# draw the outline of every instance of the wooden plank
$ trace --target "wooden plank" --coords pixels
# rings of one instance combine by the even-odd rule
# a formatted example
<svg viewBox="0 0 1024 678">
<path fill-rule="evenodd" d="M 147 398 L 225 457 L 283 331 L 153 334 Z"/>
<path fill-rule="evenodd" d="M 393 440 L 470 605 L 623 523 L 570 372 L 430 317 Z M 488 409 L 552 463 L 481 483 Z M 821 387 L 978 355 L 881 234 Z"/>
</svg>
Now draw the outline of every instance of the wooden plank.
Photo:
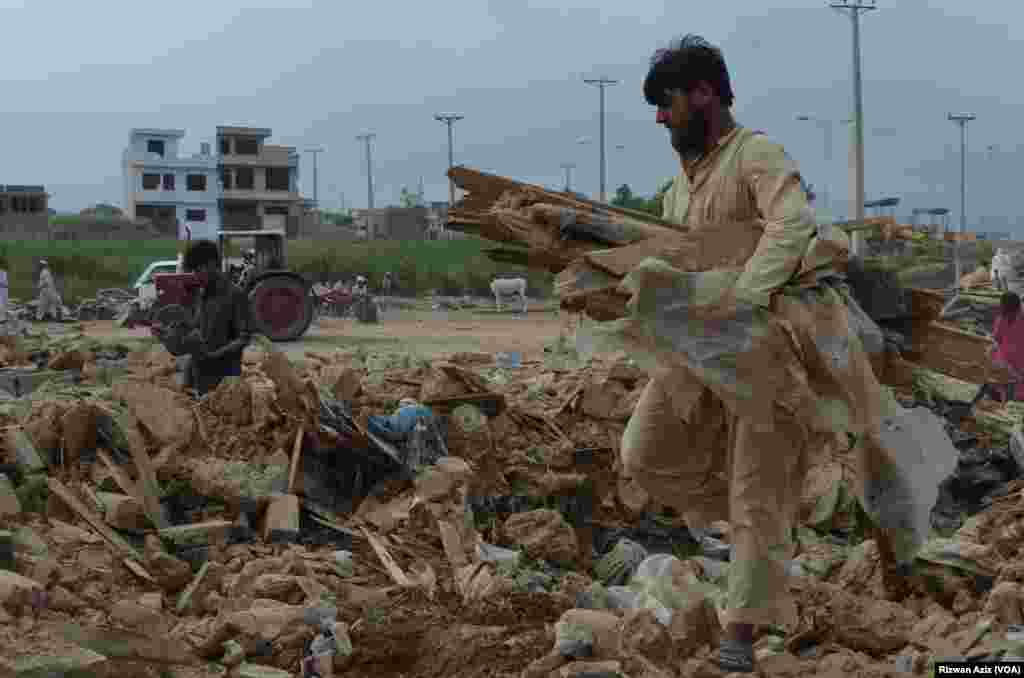
<svg viewBox="0 0 1024 678">
<path fill-rule="evenodd" d="M 109 471 L 117 484 L 125 493 L 134 496 L 138 495 L 135 482 L 131 479 L 122 467 L 114 462 L 107 452 L 103 449 L 97 449 L 97 455 L 100 460 Z"/>
<path fill-rule="evenodd" d="M 151 457 L 150 458 L 144 436 L 141 431 L 139 421 L 133 416 L 129 416 L 129 422 L 124 432 L 128 441 L 129 448 L 138 473 L 138 480 L 134 496 L 138 499 L 150 521 L 157 527 L 165 527 L 167 523 L 161 506 L 159 502 L 162 492 L 157 480 Z"/>
<path fill-rule="evenodd" d="M 92 527 L 110 544 L 123 554 L 132 558 L 141 559 L 141 555 L 123 538 L 106 525 L 102 518 L 83 504 L 70 489 L 58 480 L 52 477 L 47 480 L 49 489 L 74 512 Z"/>
<path fill-rule="evenodd" d="M 476 393 L 446 398 L 439 398 L 426 401 L 422 404 L 443 411 L 450 411 L 462 405 L 469 404 L 476 406 L 488 417 L 497 417 L 505 410 L 506 402 L 504 394 L 496 393 Z"/>
<path fill-rule="evenodd" d="M 88 628 L 73 624 L 68 624 L 60 628 L 60 634 L 67 640 L 113 660 L 126 660 L 167 665 L 197 665 L 203 663 L 198 657 L 187 649 L 187 644 L 171 638 L 154 638 L 129 631 L 101 628 Z"/>
<path fill-rule="evenodd" d="M 540 186 L 523 183 L 498 175 L 494 175 L 460 165 L 449 170 L 447 174 L 459 188 L 469 192 L 461 204 L 467 207 L 473 206 L 480 212 L 478 198 L 485 204 L 493 203 L 507 191 L 531 193 L 553 204 L 585 209 L 589 211 L 604 211 L 648 223 L 662 225 L 679 231 L 680 226 L 671 222 L 645 212 L 609 205 L 571 194 L 550 191 Z M 449 212 L 458 213 L 461 208 L 455 207 Z"/>
<path fill-rule="evenodd" d="M 152 575 L 140 564 L 136 561 L 128 558 L 125 558 L 122 563 L 134 574 L 144 580 L 154 585 L 158 583 Z"/>
<path fill-rule="evenodd" d="M 906 358 L 917 365 L 969 383 L 979 384 L 991 382 L 998 383 L 1006 383 L 1012 380 L 1011 376 L 1003 370 L 993 366 L 989 353 L 992 343 L 989 339 L 939 323 L 929 323 L 916 326 L 909 337 L 911 348 L 905 354 Z"/>
<path fill-rule="evenodd" d="M 295 494 L 295 486 L 301 459 L 302 446 L 305 429 L 304 425 L 300 425 L 297 431 L 293 447 L 287 490 L 288 494 Z"/>
</svg>

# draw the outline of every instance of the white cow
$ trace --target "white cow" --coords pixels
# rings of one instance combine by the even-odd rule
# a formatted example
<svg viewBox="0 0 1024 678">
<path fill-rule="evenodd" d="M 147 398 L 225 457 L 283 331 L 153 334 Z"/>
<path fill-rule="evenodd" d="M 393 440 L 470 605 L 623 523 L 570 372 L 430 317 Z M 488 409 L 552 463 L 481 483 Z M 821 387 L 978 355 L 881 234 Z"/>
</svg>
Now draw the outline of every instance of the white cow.
<svg viewBox="0 0 1024 678">
<path fill-rule="evenodd" d="M 501 312 L 502 308 L 501 296 L 507 296 L 518 295 L 522 304 L 522 313 L 526 314 L 527 310 L 526 294 L 527 282 L 524 278 L 499 278 L 492 281 L 490 286 L 491 290 L 495 297 L 497 310 Z"/>
</svg>

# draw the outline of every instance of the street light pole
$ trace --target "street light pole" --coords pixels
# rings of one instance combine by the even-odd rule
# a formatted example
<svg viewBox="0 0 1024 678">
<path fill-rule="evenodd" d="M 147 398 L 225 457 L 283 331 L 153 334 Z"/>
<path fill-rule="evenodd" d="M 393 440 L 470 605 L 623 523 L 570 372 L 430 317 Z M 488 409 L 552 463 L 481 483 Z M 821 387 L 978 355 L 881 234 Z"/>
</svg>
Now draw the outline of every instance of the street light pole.
<svg viewBox="0 0 1024 678">
<path fill-rule="evenodd" d="M 315 148 L 311 149 L 306 149 L 306 153 L 313 153 L 314 170 L 313 173 L 314 177 L 313 198 L 314 203 L 319 209 L 318 196 L 318 154 L 323 152 L 324 148 Z"/>
<path fill-rule="evenodd" d="M 453 124 L 458 121 L 464 119 L 464 115 L 456 115 L 454 114 L 444 115 L 439 114 L 434 116 L 434 119 L 447 125 L 448 141 L 449 171 L 454 167 L 453 150 Z M 455 205 L 455 184 L 453 179 L 449 177 L 450 198 L 449 205 L 453 209 Z"/>
<path fill-rule="evenodd" d="M 569 194 L 572 190 L 571 186 L 572 182 L 572 171 L 576 166 L 572 163 L 563 163 L 560 167 L 564 170 L 565 176 L 565 192 Z"/>
<path fill-rule="evenodd" d="M 367 175 L 368 207 L 371 211 L 374 207 L 373 174 L 372 169 L 371 140 L 377 135 L 374 133 L 364 133 L 356 137 L 356 139 L 365 143 L 366 147 Z"/>
<path fill-rule="evenodd" d="M 947 119 L 958 124 L 960 129 L 961 161 L 960 193 L 961 205 L 960 236 L 966 232 L 966 183 L 965 177 L 966 173 L 966 131 L 967 123 L 976 119 L 975 115 L 967 113 L 955 114 L 950 113 Z M 955 264 L 955 276 L 954 287 L 959 288 L 961 276 L 960 237 L 954 242 Z"/>
<path fill-rule="evenodd" d="M 825 173 L 823 177 L 824 191 L 824 206 L 826 213 L 831 214 L 830 197 L 830 181 L 832 161 L 833 121 L 829 119 L 824 119 L 809 115 L 796 115 L 796 120 L 801 121 L 811 121 L 816 123 L 823 129 L 825 136 L 825 143 L 824 147 L 825 159 Z"/>
<path fill-rule="evenodd" d="M 599 124 L 600 138 L 600 195 L 599 199 L 602 203 L 606 202 L 606 169 L 605 146 L 605 87 L 619 83 L 618 81 L 604 77 L 592 79 L 584 79 L 584 83 L 598 86 L 600 93 Z"/>
<path fill-rule="evenodd" d="M 864 152 L 863 115 L 861 65 L 860 32 L 859 16 L 863 13 L 877 8 L 874 0 L 866 0 L 862 3 L 858 0 L 845 0 L 841 2 L 832 2 L 829 6 L 838 11 L 849 14 L 852 23 L 854 123 L 854 172 L 853 183 L 854 219 L 859 222 L 865 218 Z M 858 258 L 863 256 L 865 247 L 864 232 L 858 231 L 853 233 L 853 257 Z"/>
</svg>

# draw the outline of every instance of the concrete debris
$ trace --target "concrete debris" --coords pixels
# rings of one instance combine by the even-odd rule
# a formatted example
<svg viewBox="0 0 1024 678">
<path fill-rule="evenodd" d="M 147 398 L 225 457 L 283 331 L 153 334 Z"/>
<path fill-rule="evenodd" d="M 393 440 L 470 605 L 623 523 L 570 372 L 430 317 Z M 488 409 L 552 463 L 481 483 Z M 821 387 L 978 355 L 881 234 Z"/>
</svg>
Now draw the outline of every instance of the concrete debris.
<svg viewBox="0 0 1024 678">
<path fill-rule="evenodd" d="M 523 548 L 531 558 L 546 560 L 558 564 L 572 566 L 579 557 L 579 546 L 576 534 L 572 527 L 558 511 L 547 509 L 538 509 L 531 511 L 512 515 L 505 522 L 502 530 L 506 538 L 512 543 Z"/>
<path fill-rule="evenodd" d="M 0 466 L 0 675 L 31 664 L 57 671 L 49 650 L 83 666 L 179 666 L 218 661 L 227 675 L 414 675 L 635 676 L 720 675 L 708 662 L 720 640 L 731 544 L 727 525 L 717 524 L 698 538 L 617 472 L 618 440 L 647 376 L 627 360 L 595 360 L 584 367 L 551 367 L 524 354 L 515 369 L 496 367 L 494 353 L 453 355 L 450 362 L 420 363 L 391 356 L 340 355 L 292 362 L 282 354 L 246 357 L 243 373 L 197 403 L 175 386 L 175 362 L 160 348 L 122 357 L 124 376 L 104 383 L 92 369 L 104 349 L 64 342 L 38 361 L 82 374 L 78 384 L 43 380 L 27 394 L 0 404 L 6 428 Z M 1024 520 L 1024 479 L 1012 445 L 1024 432 L 1008 430 L 998 439 L 971 417 L 953 423 L 940 399 L 900 394 L 913 422 L 904 428 L 926 427 L 930 437 L 912 446 L 931 464 L 937 448 L 954 459 L 932 463 L 937 499 L 932 525 L 948 514 L 945 537 L 929 537 L 918 551 L 901 592 L 891 592 L 867 516 L 856 495 L 851 455 L 842 440 L 823 443 L 804 491 L 791 582 L 801 624 L 787 633 L 773 628 L 754 648 L 766 676 L 886 675 L 898 666 L 924 671 L 931 656 L 996 658 L 1020 651 L 1013 628 L 1024 623 Z M 422 407 L 431 414 L 434 447 L 416 457 L 406 440 L 385 438 L 375 422 L 387 422 L 404 407 Z M 925 420 L 914 408 L 926 408 L 940 418 Z M 69 622 L 78 630 L 54 631 Z"/>
</svg>

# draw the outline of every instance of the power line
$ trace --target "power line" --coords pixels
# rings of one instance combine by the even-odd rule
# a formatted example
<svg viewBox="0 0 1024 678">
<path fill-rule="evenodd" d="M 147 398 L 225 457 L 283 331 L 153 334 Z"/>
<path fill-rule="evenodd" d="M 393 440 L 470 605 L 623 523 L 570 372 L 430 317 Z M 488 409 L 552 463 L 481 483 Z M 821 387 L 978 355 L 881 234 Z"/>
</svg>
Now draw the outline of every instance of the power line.
<svg viewBox="0 0 1024 678">
<path fill-rule="evenodd" d="M 599 119 L 600 141 L 599 161 L 600 163 L 600 202 L 606 202 L 606 170 L 605 147 L 605 87 L 616 84 L 620 81 L 611 79 L 604 77 L 591 79 L 583 79 L 586 84 L 594 85 L 599 88 L 600 96 Z"/>
<path fill-rule="evenodd" d="M 367 175 L 368 209 L 374 209 L 373 173 L 372 168 L 371 141 L 377 135 L 374 133 L 364 133 L 356 137 L 357 140 L 365 142 L 366 149 Z"/>
<path fill-rule="evenodd" d="M 865 214 L 863 107 L 862 92 L 860 34 L 860 25 L 859 18 L 861 14 L 877 8 L 874 0 L 863 2 L 846 0 L 842 2 L 833 2 L 829 5 L 839 12 L 848 14 L 851 18 L 852 26 L 854 122 L 854 181 L 853 185 L 854 217 L 855 221 L 863 221 Z M 864 232 L 858 231 L 853 234 L 853 257 L 862 257 L 864 252 Z"/>
<path fill-rule="evenodd" d="M 458 121 L 462 120 L 466 116 L 455 114 L 450 114 L 446 115 L 440 114 L 436 114 L 434 119 L 447 125 L 448 141 L 449 171 L 454 167 L 453 150 L 453 124 Z M 449 177 L 450 198 L 449 207 L 454 209 L 455 203 L 455 187 L 454 180 Z"/>
</svg>

